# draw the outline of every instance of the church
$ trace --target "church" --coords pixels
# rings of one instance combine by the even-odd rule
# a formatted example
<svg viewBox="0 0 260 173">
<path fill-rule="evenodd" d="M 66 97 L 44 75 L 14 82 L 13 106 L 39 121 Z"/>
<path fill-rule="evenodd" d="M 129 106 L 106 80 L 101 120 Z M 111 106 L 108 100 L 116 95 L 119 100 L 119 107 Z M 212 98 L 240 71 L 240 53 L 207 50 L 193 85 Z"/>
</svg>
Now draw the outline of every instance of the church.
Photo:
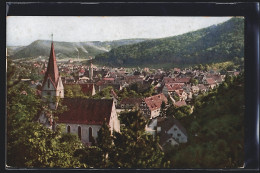
<svg viewBox="0 0 260 173">
<path fill-rule="evenodd" d="M 120 132 L 120 122 L 117 115 L 115 105 L 112 99 L 97 99 L 75 98 L 68 98 L 64 97 L 64 87 L 58 70 L 54 48 L 54 45 L 52 41 L 50 55 L 47 69 L 44 78 L 42 86 L 41 95 L 42 99 L 46 102 L 48 102 L 49 108 L 53 110 L 59 109 L 59 102 L 62 101 L 62 104 L 68 108 L 64 112 L 57 114 L 58 120 L 54 121 L 52 115 L 45 112 L 42 112 L 39 117 L 38 121 L 46 126 L 51 129 L 55 129 L 56 126 L 63 123 L 66 127 L 65 133 L 69 133 L 76 134 L 83 143 L 89 145 L 96 142 L 96 138 L 98 137 L 98 132 L 102 125 L 104 121 L 107 123 L 110 129 L 111 133 L 114 131 Z"/>
</svg>

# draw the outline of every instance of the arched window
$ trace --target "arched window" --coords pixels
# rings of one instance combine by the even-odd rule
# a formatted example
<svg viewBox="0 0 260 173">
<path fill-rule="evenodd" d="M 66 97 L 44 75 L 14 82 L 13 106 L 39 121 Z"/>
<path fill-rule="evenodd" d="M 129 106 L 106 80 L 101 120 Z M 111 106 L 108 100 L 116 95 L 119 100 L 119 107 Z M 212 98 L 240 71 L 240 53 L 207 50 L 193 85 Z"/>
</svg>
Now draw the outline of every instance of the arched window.
<svg viewBox="0 0 260 173">
<path fill-rule="evenodd" d="M 67 133 L 70 133 L 70 126 L 68 124 L 67 129 Z"/>
<path fill-rule="evenodd" d="M 92 129 L 93 128 L 89 127 L 89 142 L 91 142 L 93 137 L 92 136 Z"/>
<path fill-rule="evenodd" d="M 82 127 L 78 126 L 78 136 L 81 141 L 81 128 Z"/>
</svg>

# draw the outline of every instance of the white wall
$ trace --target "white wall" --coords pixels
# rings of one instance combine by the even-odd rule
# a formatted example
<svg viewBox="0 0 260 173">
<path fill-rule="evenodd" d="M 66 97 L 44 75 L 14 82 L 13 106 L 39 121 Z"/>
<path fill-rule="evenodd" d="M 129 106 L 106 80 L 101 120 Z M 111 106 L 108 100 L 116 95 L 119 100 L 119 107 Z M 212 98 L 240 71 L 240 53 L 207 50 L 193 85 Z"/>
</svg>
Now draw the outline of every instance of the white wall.
<svg viewBox="0 0 260 173">
<path fill-rule="evenodd" d="M 119 122 L 117 111 L 116 113 L 115 103 L 113 102 L 111 114 L 109 124 L 111 132 L 112 133 L 115 129 L 115 131 L 120 132 L 120 120 Z"/>
<path fill-rule="evenodd" d="M 70 133 L 77 135 L 78 135 L 78 128 L 80 125 L 81 129 L 81 140 L 83 143 L 87 143 L 90 142 L 89 139 L 89 127 L 93 128 L 92 129 L 92 135 L 96 141 L 97 135 L 98 137 L 98 132 L 101 127 L 101 125 L 94 125 L 78 124 L 73 124 L 67 123 L 65 127 L 66 127 L 65 129 L 65 133 L 67 133 L 67 127 L 70 126 Z"/>
<path fill-rule="evenodd" d="M 167 132 L 168 134 L 172 134 L 172 137 L 176 139 L 178 141 L 176 142 L 182 143 L 186 143 L 187 141 L 187 136 L 174 124 Z M 177 128 L 176 129 L 176 130 L 173 129 Z M 177 135 L 180 134 L 180 136 Z"/>
<path fill-rule="evenodd" d="M 180 144 L 173 139 L 174 138 L 169 138 L 166 142 L 166 143 L 170 143 L 172 146 L 177 145 L 178 145 Z"/>
</svg>

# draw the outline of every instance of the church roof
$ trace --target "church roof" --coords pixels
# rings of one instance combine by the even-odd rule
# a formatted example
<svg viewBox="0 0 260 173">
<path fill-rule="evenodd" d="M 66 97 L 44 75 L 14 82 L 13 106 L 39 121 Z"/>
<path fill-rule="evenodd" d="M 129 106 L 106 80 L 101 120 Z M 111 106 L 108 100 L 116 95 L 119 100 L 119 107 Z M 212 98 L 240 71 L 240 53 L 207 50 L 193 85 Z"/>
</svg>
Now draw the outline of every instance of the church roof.
<svg viewBox="0 0 260 173">
<path fill-rule="evenodd" d="M 54 45 L 52 41 L 50 54 L 47 70 L 44 77 L 43 86 L 44 84 L 47 80 L 49 78 L 56 88 L 57 86 L 59 77 L 59 73 L 56 61 L 55 51 L 54 50 Z"/>
<path fill-rule="evenodd" d="M 110 119 L 111 113 L 112 112 L 113 100 L 111 99 L 95 99 L 75 98 L 64 98 L 62 104 L 63 105 L 67 106 L 67 110 L 62 113 L 57 115 L 58 117 L 58 123 L 82 124 L 101 125 L 106 118 L 107 124 Z"/>
</svg>

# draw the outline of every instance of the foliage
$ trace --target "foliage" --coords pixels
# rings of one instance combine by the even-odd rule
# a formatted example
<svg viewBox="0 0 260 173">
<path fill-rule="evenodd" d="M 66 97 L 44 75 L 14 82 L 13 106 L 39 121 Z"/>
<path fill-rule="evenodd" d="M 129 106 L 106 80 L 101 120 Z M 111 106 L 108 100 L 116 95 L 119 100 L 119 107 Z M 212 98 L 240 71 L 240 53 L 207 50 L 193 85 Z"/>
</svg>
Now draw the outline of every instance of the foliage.
<svg viewBox="0 0 260 173">
<path fill-rule="evenodd" d="M 98 146 L 102 151 L 102 160 L 100 168 L 101 167 L 107 167 L 109 166 L 109 162 L 108 164 L 109 159 L 107 157 L 109 153 L 112 149 L 112 141 L 111 132 L 106 122 L 104 121 L 102 125 L 100 130 L 98 132 L 97 144 Z"/>
<path fill-rule="evenodd" d="M 173 94 L 173 98 L 177 103 L 180 99 L 180 98 L 177 94 Z"/>
<path fill-rule="evenodd" d="M 191 114 L 191 106 L 189 105 L 187 105 L 179 107 L 172 105 L 166 110 L 166 115 L 169 116 L 173 116 L 177 119 L 181 119 L 183 117 L 187 116 Z"/>
<path fill-rule="evenodd" d="M 69 85 L 64 85 L 64 95 L 65 97 L 74 98 L 87 98 L 87 97 L 83 92 L 80 85 L 76 84 L 71 85 L 67 84 Z"/>
<path fill-rule="evenodd" d="M 167 158 L 171 160 L 172 165 L 176 168 L 234 168 L 241 167 L 244 162 L 244 126 L 243 122 L 244 112 L 244 75 L 242 74 L 236 77 L 232 77 L 228 76 L 220 86 L 206 94 L 198 96 L 195 101 L 195 107 L 191 116 L 182 118 L 181 121 L 185 119 L 189 137 L 187 144 L 182 146 L 172 154 L 168 153 Z"/>
<path fill-rule="evenodd" d="M 144 97 L 148 97 L 153 95 L 155 91 L 154 88 L 155 87 L 151 85 L 147 85 L 139 83 L 134 83 L 130 85 L 129 86 L 124 88 L 120 91 L 119 90 L 118 95 L 120 99 L 133 97 L 138 98 Z"/>
<path fill-rule="evenodd" d="M 160 110 L 160 114 L 159 115 L 163 117 L 166 116 L 166 112 L 167 108 L 166 110 L 166 105 L 164 101 L 163 100 L 161 106 Z"/>
<path fill-rule="evenodd" d="M 19 83 L 15 85 L 9 85 L 7 92 L 7 165 L 12 167 L 23 168 L 36 168 L 57 167 L 61 168 L 76 167 L 85 167 L 86 165 L 80 163 L 78 159 L 72 156 L 74 151 L 75 150 L 82 147 L 82 143 L 76 139 L 78 138 L 65 136 L 61 132 L 61 128 L 58 126 L 55 132 L 45 127 L 36 121 L 40 112 L 44 110 L 47 106 L 36 94 L 36 91 L 24 83 Z M 14 68 L 8 68 L 8 74 L 14 73 Z M 7 80 L 12 80 L 11 76 L 10 74 Z"/>
<path fill-rule="evenodd" d="M 157 168 L 164 167 L 167 165 L 162 161 L 164 153 L 160 149 L 158 145 L 158 139 L 154 139 L 152 135 L 146 133 L 145 130 L 146 121 L 142 115 L 139 111 L 135 111 L 131 112 L 126 112 L 120 115 L 121 119 L 126 127 L 121 129 L 121 133 L 115 133 L 114 144 L 115 146 L 111 156 L 111 162 L 114 163 L 114 167 L 127 168 Z"/>
<path fill-rule="evenodd" d="M 190 83 L 194 85 L 197 85 L 198 84 L 198 80 L 193 78 L 193 76 L 190 80 Z"/>
<path fill-rule="evenodd" d="M 114 88 L 110 86 L 109 86 L 105 88 L 99 92 L 98 92 L 90 98 L 100 99 L 104 98 L 109 99 L 111 98 L 111 90 Z"/>
<path fill-rule="evenodd" d="M 96 63 L 106 63 L 111 66 L 140 66 L 144 65 L 147 66 L 157 64 L 165 64 L 165 63 L 173 65 L 194 64 L 200 64 L 213 63 L 240 59 L 244 56 L 244 20 L 240 18 L 233 18 L 228 21 L 216 26 L 213 26 L 196 31 L 177 36 L 150 40 L 135 44 L 122 46 L 111 50 L 109 52 L 97 55 L 95 59 Z M 208 66 L 201 65 L 199 69 L 207 70 Z"/>
</svg>

